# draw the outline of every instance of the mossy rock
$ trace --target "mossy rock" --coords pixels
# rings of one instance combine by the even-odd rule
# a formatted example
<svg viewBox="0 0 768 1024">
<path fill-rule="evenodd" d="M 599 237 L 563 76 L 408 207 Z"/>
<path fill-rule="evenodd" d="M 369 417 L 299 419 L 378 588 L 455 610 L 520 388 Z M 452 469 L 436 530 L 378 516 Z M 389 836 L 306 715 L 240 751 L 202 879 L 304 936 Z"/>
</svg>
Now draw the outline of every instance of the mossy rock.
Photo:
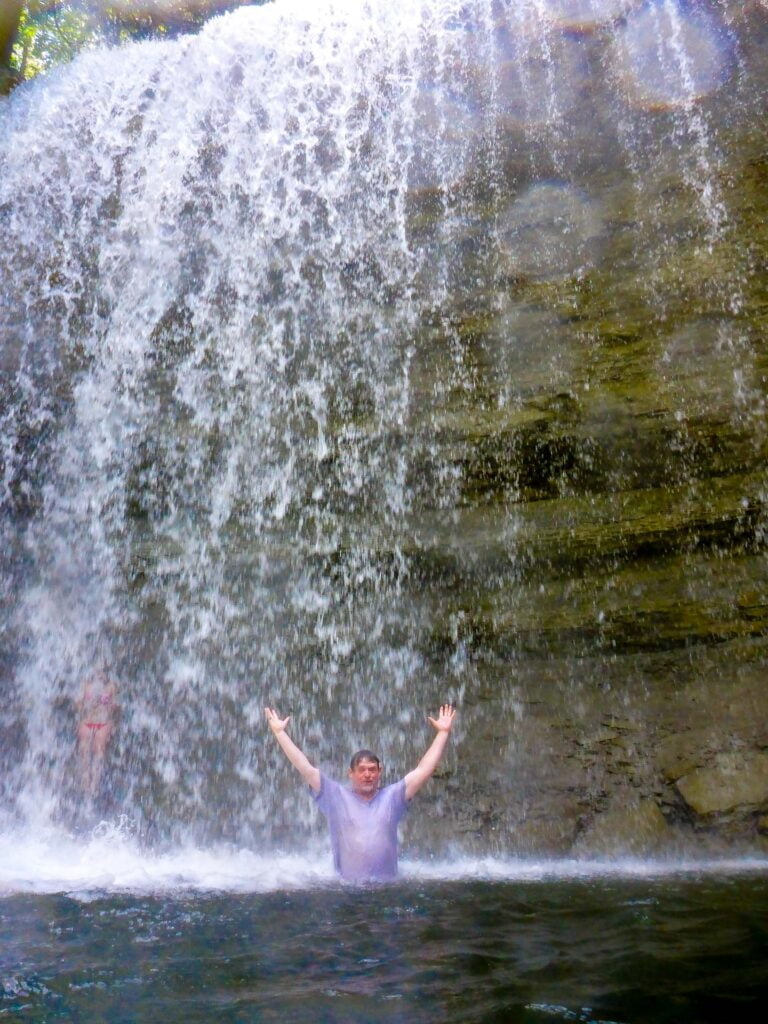
<svg viewBox="0 0 768 1024">
<path fill-rule="evenodd" d="M 757 810 L 768 810 L 768 753 L 750 751 L 719 754 L 712 765 L 697 769 L 677 780 L 677 789 L 688 807 L 697 815 L 705 818 L 737 811 L 748 813 Z"/>
<path fill-rule="evenodd" d="M 663 650 L 765 635 L 768 630 L 768 594 L 763 600 L 760 613 L 753 604 L 745 616 L 735 601 L 740 589 L 751 589 L 760 583 L 764 570 L 764 555 L 733 556 L 726 561 L 714 554 L 702 553 L 628 564 L 615 570 L 606 569 L 566 581 L 555 579 L 522 585 L 511 579 L 484 592 L 470 591 L 446 599 L 443 609 L 443 633 L 436 622 L 430 637 L 433 647 L 455 646 L 458 637 L 471 651 L 491 651 L 504 658 L 523 652 L 545 654 L 584 653 L 603 649 L 618 653 Z"/>
</svg>

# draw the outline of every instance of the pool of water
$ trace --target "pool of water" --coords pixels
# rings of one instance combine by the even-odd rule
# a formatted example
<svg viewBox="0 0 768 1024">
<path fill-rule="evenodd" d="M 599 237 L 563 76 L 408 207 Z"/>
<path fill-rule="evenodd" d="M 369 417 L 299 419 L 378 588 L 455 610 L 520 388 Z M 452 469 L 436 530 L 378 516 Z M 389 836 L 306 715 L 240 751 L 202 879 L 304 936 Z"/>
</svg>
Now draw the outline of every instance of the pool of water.
<svg viewBox="0 0 768 1024">
<path fill-rule="evenodd" d="M 309 869 L 297 859 L 234 854 L 205 861 L 191 855 L 130 861 L 117 848 L 111 861 L 102 846 L 100 872 L 92 862 L 62 854 L 62 879 L 45 873 L 27 850 L 27 881 L 6 857 L 0 870 L 0 1020 L 47 1022 L 262 1022 L 321 1024 L 516 1022 L 543 1024 L 560 1021 L 671 1024 L 757 1020 L 768 1007 L 768 866 L 760 862 L 700 865 L 492 862 L 466 861 L 445 865 L 410 864 L 398 883 L 364 889 L 336 884 L 322 863 Z"/>
</svg>

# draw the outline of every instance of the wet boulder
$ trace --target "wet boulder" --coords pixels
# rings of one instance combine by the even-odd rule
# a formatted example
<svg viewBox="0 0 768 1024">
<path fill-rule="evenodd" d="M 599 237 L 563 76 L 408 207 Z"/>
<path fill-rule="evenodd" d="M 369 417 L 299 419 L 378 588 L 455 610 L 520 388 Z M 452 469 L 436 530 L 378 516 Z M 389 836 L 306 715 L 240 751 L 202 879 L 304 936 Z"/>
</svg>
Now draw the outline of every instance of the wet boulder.
<svg viewBox="0 0 768 1024">
<path fill-rule="evenodd" d="M 744 753 L 723 753 L 718 755 L 712 765 L 697 769 L 677 780 L 676 787 L 689 809 L 701 818 L 736 812 L 749 813 L 759 810 L 768 810 L 768 753 L 759 751 Z"/>
</svg>

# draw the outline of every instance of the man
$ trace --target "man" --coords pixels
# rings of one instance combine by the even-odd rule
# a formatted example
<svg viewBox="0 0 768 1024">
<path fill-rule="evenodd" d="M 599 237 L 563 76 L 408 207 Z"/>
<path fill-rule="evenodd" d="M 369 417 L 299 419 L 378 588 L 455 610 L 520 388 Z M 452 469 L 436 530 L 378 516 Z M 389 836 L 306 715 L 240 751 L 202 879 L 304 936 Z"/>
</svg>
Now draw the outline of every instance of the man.
<svg viewBox="0 0 768 1024">
<path fill-rule="evenodd" d="M 311 788 L 318 806 L 328 819 L 335 867 L 343 879 L 356 881 L 393 879 L 397 874 L 397 827 L 407 808 L 407 804 L 435 771 L 448 740 L 455 714 L 454 706 L 447 704 L 440 707 L 439 717 L 427 719 L 437 732 L 431 745 L 417 766 L 400 781 L 379 790 L 382 767 L 377 755 L 368 750 L 360 750 L 351 758 L 349 771 L 350 787 L 343 786 L 326 776 L 312 764 L 285 731 L 290 718 L 281 719 L 273 708 L 264 709 L 270 727 L 284 753 Z"/>
</svg>

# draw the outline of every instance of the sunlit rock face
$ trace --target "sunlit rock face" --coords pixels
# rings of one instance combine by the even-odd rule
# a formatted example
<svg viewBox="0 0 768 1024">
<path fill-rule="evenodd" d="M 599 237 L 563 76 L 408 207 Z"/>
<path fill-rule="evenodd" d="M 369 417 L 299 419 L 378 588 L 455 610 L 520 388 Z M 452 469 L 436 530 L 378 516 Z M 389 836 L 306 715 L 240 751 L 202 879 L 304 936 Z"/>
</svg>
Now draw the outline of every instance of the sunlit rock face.
<svg viewBox="0 0 768 1024">
<path fill-rule="evenodd" d="M 578 98 L 580 89 L 587 78 L 586 54 L 578 39 L 563 35 L 527 31 L 512 21 L 494 37 L 494 57 L 497 61 L 492 78 L 493 94 L 500 118 L 512 125 L 532 126 L 557 123 L 566 117 Z"/>
<path fill-rule="evenodd" d="M 689 104 L 717 90 L 733 72 L 734 40 L 727 28 L 706 5 L 684 3 L 679 0 L 655 0 L 630 13 L 615 35 L 615 60 L 617 71 L 624 79 L 628 96 L 641 106 L 660 109 Z"/>
<path fill-rule="evenodd" d="M 547 182 L 534 185 L 524 191 L 499 218 L 499 244 L 501 252 L 508 257 L 510 272 L 544 280 L 577 276 L 585 273 L 596 261 L 603 228 L 597 206 L 577 190 L 558 182 Z"/>
<path fill-rule="evenodd" d="M 542 16 L 550 21 L 555 27 L 584 31 L 590 31 L 604 24 L 609 24 L 625 14 L 633 7 L 639 6 L 632 0 L 544 0 L 539 6 Z"/>
<path fill-rule="evenodd" d="M 454 745 L 405 837 L 414 853 L 455 845 L 488 853 L 635 850 L 625 835 L 639 821 L 650 849 L 759 848 L 762 799 L 699 810 L 679 780 L 719 763 L 752 765 L 765 746 L 766 528 L 766 124 L 768 13 L 763 4 L 670 0 L 422 0 L 416 3 L 284 0 L 214 20 L 195 37 L 94 53 L 19 91 L 0 108 L 0 219 L 5 244 L 0 255 L 0 566 L 0 784 L 7 823 L 85 828 L 126 812 L 147 840 L 297 845 L 318 833 L 310 807 L 264 732 L 263 705 L 291 714 L 295 736 L 322 767 L 341 774 L 349 749 L 377 747 L 394 776 L 412 766 L 430 738 L 424 716 L 449 697 L 461 705 Z M 84 797 L 73 747 L 81 682 L 102 658 L 117 682 L 120 712 L 96 798 Z"/>
<path fill-rule="evenodd" d="M 426 189 L 438 190 L 455 185 L 465 177 L 477 147 L 480 131 L 480 109 L 467 96 L 465 90 L 454 92 L 439 83 L 421 82 L 412 110 L 412 120 L 406 127 L 406 145 L 409 151 L 407 174 L 408 187 L 411 192 Z"/>
</svg>

